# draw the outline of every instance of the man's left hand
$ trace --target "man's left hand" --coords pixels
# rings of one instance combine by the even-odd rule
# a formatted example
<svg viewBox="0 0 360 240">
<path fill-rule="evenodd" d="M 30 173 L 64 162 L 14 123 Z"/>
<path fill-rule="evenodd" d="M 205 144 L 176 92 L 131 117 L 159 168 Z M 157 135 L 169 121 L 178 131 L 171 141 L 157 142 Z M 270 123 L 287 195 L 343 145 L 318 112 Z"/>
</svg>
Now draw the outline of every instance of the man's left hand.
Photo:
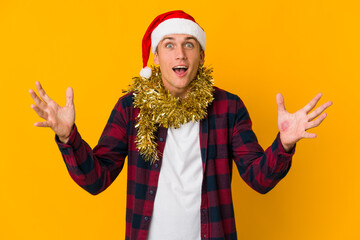
<svg viewBox="0 0 360 240">
<path fill-rule="evenodd" d="M 329 101 L 323 104 L 310 113 L 310 112 L 316 105 L 322 96 L 322 93 L 317 94 L 305 107 L 292 114 L 286 111 L 283 96 L 279 93 L 276 97 L 278 108 L 278 126 L 280 133 L 280 138 L 285 151 L 290 152 L 293 147 L 294 147 L 296 142 L 303 138 L 315 138 L 317 135 L 313 133 L 306 132 L 306 130 L 319 126 L 324 119 L 326 118 L 327 114 L 322 112 L 333 104 Z"/>
</svg>

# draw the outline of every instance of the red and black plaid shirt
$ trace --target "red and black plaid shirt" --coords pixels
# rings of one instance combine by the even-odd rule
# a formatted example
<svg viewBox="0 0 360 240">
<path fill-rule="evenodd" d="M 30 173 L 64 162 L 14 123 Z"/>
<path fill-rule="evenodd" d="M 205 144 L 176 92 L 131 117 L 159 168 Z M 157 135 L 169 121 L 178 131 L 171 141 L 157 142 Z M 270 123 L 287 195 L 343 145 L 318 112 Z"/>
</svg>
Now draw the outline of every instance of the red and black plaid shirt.
<svg viewBox="0 0 360 240">
<path fill-rule="evenodd" d="M 271 146 L 264 152 L 251 128 L 252 124 L 245 106 L 238 96 L 229 93 L 218 88 L 215 88 L 213 103 L 208 107 L 208 117 L 200 122 L 200 142 L 203 167 L 203 176 L 201 202 L 201 239 L 237 239 L 232 199 L 231 195 L 232 161 L 234 160 L 241 176 L 248 185 L 257 191 L 264 194 L 273 188 L 289 171 L 294 148 L 290 154 L 285 152 L 280 141 L 279 134 Z M 137 240 L 147 239 L 162 162 L 161 155 L 159 161 L 152 165 L 144 161 L 137 150 L 135 140 L 136 136 L 135 121 L 140 109 L 134 109 L 132 94 L 127 94 L 120 98 L 113 110 L 97 146 L 92 150 L 85 141 L 83 141 L 75 126 L 67 144 L 63 144 L 57 141 L 69 172 L 74 181 L 91 194 L 98 194 L 107 188 L 115 179 L 123 168 L 125 158 L 128 157 L 127 201 L 126 222 L 126 239 Z M 159 153 L 163 153 L 167 135 L 167 129 L 160 127 L 156 134 Z"/>
</svg>

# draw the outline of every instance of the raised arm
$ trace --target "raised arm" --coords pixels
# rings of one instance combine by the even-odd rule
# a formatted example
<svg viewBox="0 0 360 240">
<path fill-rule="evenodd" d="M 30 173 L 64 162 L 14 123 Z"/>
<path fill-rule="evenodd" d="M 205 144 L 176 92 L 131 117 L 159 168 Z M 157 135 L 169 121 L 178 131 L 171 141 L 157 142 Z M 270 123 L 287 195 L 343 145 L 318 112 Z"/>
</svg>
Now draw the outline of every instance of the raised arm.
<svg viewBox="0 0 360 240">
<path fill-rule="evenodd" d="M 278 113 L 278 125 L 280 131 L 272 145 L 264 151 L 258 143 L 256 137 L 251 128 L 251 121 L 247 111 L 241 102 L 238 106 L 237 123 L 234 129 L 233 138 L 233 147 L 234 159 L 241 176 L 250 187 L 261 193 L 266 193 L 272 189 L 287 173 L 291 166 L 292 155 L 294 154 L 294 147 L 296 142 L 303 138 L 313 138 L 317 136 L 313 133 L 309 133 L 305 130 L 319 126 L 321 122 L 325 119 L 326 114 L 322 112 L 332 104 L 330 101 L 325 103 L 310 113 L 320 99 L 323 94 L 319 94 L 303 108 L 293 114 L 288 113 L 285 109 L 282 94 L 277 94 Z"/>
<path fill-rule="evenodd" d="M 68 170 L 71 177 L 76 183 L 91 194 L 97 194 L 103 191 L 112 183 L 123 168 L 124 160 L 127 154 L 127 136 L 123 119 L 123 112 L 120 112 L 121 107 L 115 107 L 105 128 L 97 146 L 93 149 L 82 139 L 74 123 L 75 119 L 75 113 L 73 99 L 74 94 L 72 88 L 68 88 L 66 94 L 66 105 L 61 107 L 47 95 L 39 82 L 36 85 L 39 96 L 32 90 L 29 91 L 35 103 L 31 106 L 38 115 L 46 121 L 40 122 L 36 122 L 34 126 L 41 127 L 48 127 L 52 129 L 57 136 L 56 141 Z"/>
</svg>

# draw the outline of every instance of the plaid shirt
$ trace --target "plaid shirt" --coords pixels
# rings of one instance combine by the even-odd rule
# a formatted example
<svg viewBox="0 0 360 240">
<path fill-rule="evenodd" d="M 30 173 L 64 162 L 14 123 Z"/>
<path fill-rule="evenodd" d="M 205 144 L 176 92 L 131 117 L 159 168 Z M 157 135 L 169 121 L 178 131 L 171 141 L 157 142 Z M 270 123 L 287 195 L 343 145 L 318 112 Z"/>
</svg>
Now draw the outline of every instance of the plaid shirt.
<svg viewBox="0 0 360 240">
<path fill-rule="evenodd" d="M 241 176 L 246 183 L 255 190 L 263 194 L 271 190 L 287 173 L 291 165 L 291 160 L 294 150 L 290 153 L 286 153 L 283 148 L 278 134 L 272 145 L 265 152 L 259 144 L 256 137 L 251 128 L 252 124 L 245 106 L 238 96 L 229 93 L 218 88 L 215 88 L 213 103 L 208 107 L 208 116 L 200 122 L 200 141 L 203 170 L 203 178 L 201 198 L 201 238 L 214 240 L 221 239 L 237 239 L 231 191 L 232 167 L 234 161 Z M 152 165 L 144 161 L 137 150 L 135 140 L 136 136 L 135 121 L 140 109 L 133 108 L 133 98 L 131 92 L 120 98 L 113 110 L 97 146 L 92 150 L 87 143 L 83 141 L 75 125 L 67 144 L 62 144 L 56 139 L 68 170 L 75 182 L 91 194 L 98 194 L 107 188 L 116 178 L 124 166 L 124 159 L 128 156 L 127 205 L 126 218 L 126 239 L 137 240 L 147 239 L 162 162 L 161 154 L 159 161 Z M 167 135 L 167 128 L 160 127 L 156 134 L 159 153 L 163 152 Z"/>
</svg>

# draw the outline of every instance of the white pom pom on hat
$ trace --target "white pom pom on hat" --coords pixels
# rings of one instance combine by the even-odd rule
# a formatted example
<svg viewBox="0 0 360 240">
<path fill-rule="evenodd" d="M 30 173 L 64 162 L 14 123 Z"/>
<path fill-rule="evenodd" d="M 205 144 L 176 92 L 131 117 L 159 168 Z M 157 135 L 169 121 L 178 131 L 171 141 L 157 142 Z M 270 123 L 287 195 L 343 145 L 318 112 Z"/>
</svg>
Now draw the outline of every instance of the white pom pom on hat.
<svg viewBox="0 0 360 240">
<path fill-rule="evenodd" d="M 140 72 L 140 76 L 148 79 L 149 78 L 151 77 L 152 73 L 152 72 L 151 68 L 150 68 L 146 66 L 147 67 L 142 68 Z"/>
<path fill-rule="evenodd" d="M 142 49 L 143 67 L 140 72 L 140 76 L 146 78 L 151 78 L 151 69 L 147 65 L 150 53 L 150 49 L 152 45 L 152 52 L 155 53 L 157 46 L 164 36 L 172 34 L 187 34 L 192 36 L 196 38 L 200 44 L 200 45 L 204 51 L 206 47 L 206 36 L 204 30 L 196 23 L 194 18 L 188 14 L 180 10 L 172 11 L 160 15 L 155 18 L 149 26 L 143 38 L 142 43 Z"/>
</svg>

